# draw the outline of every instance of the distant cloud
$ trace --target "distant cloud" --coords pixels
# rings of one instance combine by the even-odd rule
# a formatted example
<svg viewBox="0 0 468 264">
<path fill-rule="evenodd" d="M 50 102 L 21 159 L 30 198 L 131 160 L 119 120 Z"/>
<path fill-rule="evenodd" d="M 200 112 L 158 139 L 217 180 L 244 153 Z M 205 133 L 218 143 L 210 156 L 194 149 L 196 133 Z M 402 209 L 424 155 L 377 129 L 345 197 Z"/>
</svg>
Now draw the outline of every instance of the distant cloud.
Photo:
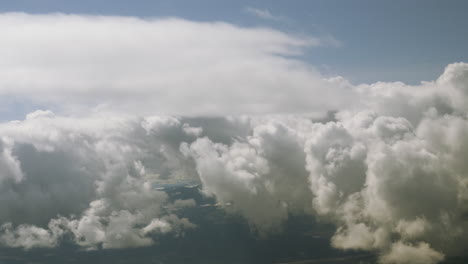
<svg viewBox="0 0 468 264">
<path fill-rule="evenodd" d="M 55 105 L 57 109 L 66 108 L 76 112 L 95 107 L 136 114 L 162 113 L 166 114 L 199 115 L 252 114 L 321 112 L 342 107 L 349 104 L 352 94 L 345 101 L 336 95 L 350 93 L 324 80 L 319 72 L 294 58 L 308 48 L 333 44 L 328 37 L 294 36 L 277 30 L 264 28 L 246 28 L 226 23 L 193 22 L 181 19 L 143 19 L 132 17 L 66 15 L 62 14 L 34 15 L 19 13 L 8 13 L 0 15 L 1 44 L 0 55 L 3 59 L 0 65 L 0 96 L 9 96 L 40 105 Z"/>
<path fill-rule="evenodd" d="M 250 7 L 246 7 L 244 10 L 248 13 L 258 17 L 259 18 L 267 20 L 273 20 L 277 21 L 284 20 L 284 17 L 273 15 L 269 10 L 265 9 L 261 9 Z"/>
</svg>

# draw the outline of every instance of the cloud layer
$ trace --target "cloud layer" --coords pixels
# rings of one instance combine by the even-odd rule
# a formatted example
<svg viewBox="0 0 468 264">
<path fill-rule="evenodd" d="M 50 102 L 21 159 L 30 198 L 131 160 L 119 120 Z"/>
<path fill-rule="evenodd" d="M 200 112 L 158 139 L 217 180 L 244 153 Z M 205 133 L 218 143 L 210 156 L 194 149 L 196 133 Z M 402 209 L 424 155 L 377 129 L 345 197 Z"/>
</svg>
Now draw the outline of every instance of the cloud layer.
<svg viewBox="0 0 468 264">
<path fill-rule="evenodd" d="M 214 198 L 227 212 L 242 215 L 250 224 L 253 231 L 260 235 L 278 232 L 290 214 L 308 214 L 337 225 L 330 243 L 337 248 L 376 251 L 381 263 L 437 263 L 447 255 L 459 254 L 466 250 L 468 200 L 468 169 L 465 158 L 468 154 L 468 63 L 451 63 L 437 80 L 412 86 L 401 83 L 381 83 L 354 85 L 340 77 L 326 79 L 308 65 L 290 57 L 299 53 L 303 47 L 323 44 L 320 39 L 294 37 L 271 29 L 243 28 L 223 23 L 202 23 L 173 19 L 147 20 L 119 17 L 94 17 L 70 15 L 50 15 L 2 14 L 0 18 L 4 62 L 0 66 L 0 95 L 53 104 L 60 112 L 35 110 L 23 120 L 0 123 L 0 245 L 27 248 L 58 246 L 66 236 L 85 249 L 139 247 L 154 244 L 162 233 L 181 236 L 196 225 L 177 214 L 180 208 L 199 206 L 192 200 L 171 201 L 166 191 L 156 188 L 161 183 L 200 181 L 203 194 Z M 302 113 L 336 111 L 329 118 L 315 121 Z M 80 111 L 95 106 L 93 111 Z M 221 116 L 215 118 L 196 115 Z"/>
<path fill-rule="evenodd" d="M 188 21 L 176 18 L 154 19 L 144 19 L 128 17 L 88 16 L 56 14 L 52 15 L 31 15 L 19 13 L 0 14 L 0 28 L 3 33 L 0 39 L 2 43 L 0 73 L 0 95 L 39 104 L 53 105 L 61 111 L 79 108 L 83 111 L 91 107 L 138 114 L 216 115 L 233 114 L 297 113 L 319 112 L 339 108 L 347 101 L 336 99 L 338 94 L 345 94 L 350 92 L 324 80 L 313 68 L 295 59 L 305 48 L 331 44 L 329 40 L 315 37 L 297 37 L 267 28 L 245 28 L 221 22 L 205 23 Z"/>
</svg>

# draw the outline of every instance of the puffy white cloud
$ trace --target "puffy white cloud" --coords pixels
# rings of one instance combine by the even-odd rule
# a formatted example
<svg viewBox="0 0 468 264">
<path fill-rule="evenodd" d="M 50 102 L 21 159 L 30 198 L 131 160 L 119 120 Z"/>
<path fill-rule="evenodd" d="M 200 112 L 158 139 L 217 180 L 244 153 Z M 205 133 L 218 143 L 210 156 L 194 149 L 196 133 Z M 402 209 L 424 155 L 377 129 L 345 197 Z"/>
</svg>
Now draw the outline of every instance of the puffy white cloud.
<svg viewBox="0 0 468 264">
<path fill-rule="evenodd" d="M 64 233 L 63 228 L 64 220 L 66 219 L 60 218 L 54 219 L 49 222 L 47 229 L 35 226 L 34 225 L 22 224 L 15 228 L 14 229 L 11 223 L 7 223 L 3 224 L 0 228 L 1 232 L 0 239 L 0 244 L 4 246 L 15 247 L 21 247 L 27 249 L 38 247 L 48 248 L 57 246 L 58 240 Z"/>
<path fill-rule="evenodd" d="M 307 174 L 303 163 L 305 155 L 299 142 L 294 135 L 298 132 L 286 127 L 280 120 L 272 119 L 260 120 L 258 126 L 254 126 L 252 135 L 247 137 L 245 142 L 236 141 L 229 146 L 221 143 L 216 143 L 207 138 L 200 138 L 190 145 L 183 143 L 181 147 L 181 151 L 194 159 L 199 177 L 202 183 L 202 191 L 206 194 L 215 197 L 226 210 L 240 213 L 248 218 L 253 228 L 263 234 L 264 232 L 276 230 L 287 217 L 289 212 L 300 213 L 311 210 L 310 202 L 312 198 L 312 194 L 308 187 Z"/>
<path fill-rule="evenodd" d="M 21 171 L 21 167 L 19 162 L 17 159 L 12 153 L 11 145 L 12 145 L 11 141 L 7 138 L 2 138 L 0 141 L 0 170 L 1 172 L 0 177 L 0 181 L 7 179 L 12 179 L 17 182 L 21 181 L 23 178 L 23 172 Z"/>
<path fill-rule="evenodd" d="M 183 157 L 181 153 L 177 154 L 178 146 L 177 140 L 193 140 L 194 136 L 185 134 L 185 129 L 194 129 L 175 118 L 165 117 L 156 117 L 141 118 L 100 115 L 83 118 L 77 118 L 56 116 L 51 111 L 40 111 L 29 114 L 24 121 L 7 122 L 0 125 L 0 133 L 8 139 L 4 145 L 4 159 L 9 166 L 1 169 L 2 176 L 0 202 L 2 209 L 0 220 L 3 224 L 0 243 L 7 246 L 30 248 L 35 247 L 52 247 L 57 245 L 64 234 L 72 234 L 76 243 L 87 248 L 115 248 L 145 246 L 153 244 L 153 231 L 150 235 L 146 227 L 156 219 L 163 219 L 167 224 L 166 230 L 181 236 L 185 229 L 195 227 L 189 221 L 174 214 L 171 208 L 182 208 L 195 205 L 193 200 L 177 200 L 171 204 L 166 193 L 155 189 L 154 185 L 159 182 L 169 180 L 183 180 L 189 173 L 184 172 Z M 23 177 L 10 177 L 12 166 L 13 171 Z"/>
<path fill-rule="evenodd" d="M 3 245 L 28 248 L 57 246 L 63 234 L 72 234 L 75 243 L 89 249 L 132 247 L 152 245 L 159 234 L 172 233 L 177 236 L 196 226 L 189 219 L 177 217 L 179 210 L 197 205 L 192 199 L 170 201 L 166 192 L 154 188 L 155 184 L 172 180 L 200 180 L 203 193 L 215 197 L 225 211 L 244 215 L 254 230 L 265 236 L 270 231 L 279 231 L 290 214 L 311 214 L 337 225 L 337 231 L 330 241 L 334 247 L 346 249 L 376 250 L 381 253 L 381 263 L 406 263 L 410 259 L 436 264 L 445 255 L 461 250 L 459 243 L 466 235 L 467 168 L 463 158 L 467 148 L 468 120 L 460 113 L 442 115 L 430 109 L 414 124 L 404 117 L 382 116 L 372 110 L 357 112 L 344 111 L 337 114 L 334 121 L 318 122 L 298 116 L 229 117 L 222 122 L 209 118 L 202 122 L 198 119 L 162 116 L 138 117 L 98 114 L 85 118 L 65 117 L 44 111 L 30 114 L 26 120 L 0 124 L 0 131 L 8 140 L 8 148 L 23 178 L 5 178 L 1 184 L 2 218 L 3 225 L 0 240 Z M 235 131 L 228 129 L 234 124 L 242 124 L 248 129 Z M 87 190 L 87 196 L 72 192 L 79 186 L 80 191 Z M 219 133 L 229 135 L 230 140 L 220 137 Z M 187 129 L 198 131 L 187 134 Z M 21 215 L 14 215 L 19 211 L 26 212 Z M 16 202 L 10 197 L 21 198 Z"/>
<path fill-rule="evenodd" d="M 444 259 L 444 255 L 431 249 L 428 244 L 424 243 L 420 243 L 415 246 L 409 245 L 399 242 L 392 245 L 392 248 L 390 253 L 382 257 L 381 262 L 385 264 L 399 263 L 404 264 L 408 263 L 423 264 L 429 263 L 427 264 L 435 263 L 439 262 Z"/>
<path fill-rule="evenodd" d="M 441 261 L 445 254 L 457 254 L 464 251 L 459 241 L 466 241 L 467 183 L 468 168 L 464 159 L 467 153 L 468 115 L 461 100 L 467 101 L 462 93 L 456 93 L 463 85 L 466 64 L 450 65 L 437 81 L 414 87 L 400 84 L 386 84 L 382 83 L 355 87 L 362 95 L 363 102 L 368 108 L 363 111 L 339 111 L 333 121 L 317 122 L 298 116 L 267 116 L 250 118 L 251 134 L 236 140 L 232 144 L 212 142 L 209 138 L 200 138 L 191 144 L 182 144 L 181 151 L 194 158 L 205 193 L 216 197 L 227 210 L 242 214 L 255 226 L 263 231 L 278 228 L 297 207 L 300 212 L 314 214 L 337 225 L 337 231 L 330 241 L 334 247 L 345 249 L 376 250 L 381 253 L 381 263 L 435 263 Z"/>
</svg>

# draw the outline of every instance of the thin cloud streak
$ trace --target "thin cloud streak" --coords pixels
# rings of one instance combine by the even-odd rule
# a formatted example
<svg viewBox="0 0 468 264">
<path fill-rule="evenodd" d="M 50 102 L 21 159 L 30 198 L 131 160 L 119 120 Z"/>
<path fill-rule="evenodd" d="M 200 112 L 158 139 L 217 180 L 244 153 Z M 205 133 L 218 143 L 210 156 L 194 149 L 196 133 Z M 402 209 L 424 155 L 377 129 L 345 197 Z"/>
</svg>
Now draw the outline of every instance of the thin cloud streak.
<svg viewBox="0 0 468 264">
<path fill-rule="evenodd" d="M 246 10 L 244 11 L 259 18 L 267 20 L 280 21 L 286 20 L 284 17 L 273 15 L 269 10 L 265 9 L 260 9 L 251 7 L 247 7 L 243 9 Z"/>
</svg>

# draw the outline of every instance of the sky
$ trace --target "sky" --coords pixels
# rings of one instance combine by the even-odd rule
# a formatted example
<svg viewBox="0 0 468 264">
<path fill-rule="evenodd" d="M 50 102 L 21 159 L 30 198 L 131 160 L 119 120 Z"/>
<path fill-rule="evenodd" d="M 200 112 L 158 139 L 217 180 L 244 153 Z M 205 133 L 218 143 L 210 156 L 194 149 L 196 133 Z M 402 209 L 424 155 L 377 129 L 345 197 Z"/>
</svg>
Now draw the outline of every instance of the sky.
<svg viewBox="0 0 468 264">
<path fill-rule="evenodd" d="M 288 263 L 321 262 L 398 264 L 421 263 L 455 263 L 466 260 L 468 200 L 468 72 L 465 2 L 459 1 L 196 1 L 179 2 L 133 1 L 18 1 L 0 4 L 0 209 L 0 261 L 48 263 L 48 258 L 58 263 L 85 261 L 92 263 L 113 262 L 116 258 L 122 263 L 186 263 L 187 258 L 196 263 Z M 219 252 L 197 253 L 217 247 Z M 118 257 L 128 253 L 132 260 Z"/>
<path fill-rule="evenodd" d="M 324 35 L 332 37 L 338 41 L 339 45 L 309 51 L 301 58 L 317 67 L 327 75 L 342 75 L 356 84 L 380 81 L 402 81 L 406 83 L 415 84 L 423 80 L 434 80 L 448 63 L 468 60 L 468 55 L 465 48 L 468 44 L 468 37 L 466 33 L 467 16 L 463 13 L 468 7 L 466 1 L 460 0 L 439 1 L 435 0 L 421 1 L 410 0 L 384 1 L 361 0 L 347 1 L 331 0 L 293 1 L 223 1 L 206 0 L 198 1 L 151 1 L 147 0 L 127 1 L 120 0 L 112 1 L 98 0 L 70 1 L 48 0 L 41 1 L 27 0 L 3 2 L 0 6 L 0 12 L 54 13 L 58 12 L 63 13 L 149 17 L 177 17 L 197 21 L 224 21 L 247 27 L 260 26 L 272 27 L 293 34 L 303 34 Z M 248 9 L 255 9 L 268 13 L 269 17 L 258 16 Z"/>
</svg>

